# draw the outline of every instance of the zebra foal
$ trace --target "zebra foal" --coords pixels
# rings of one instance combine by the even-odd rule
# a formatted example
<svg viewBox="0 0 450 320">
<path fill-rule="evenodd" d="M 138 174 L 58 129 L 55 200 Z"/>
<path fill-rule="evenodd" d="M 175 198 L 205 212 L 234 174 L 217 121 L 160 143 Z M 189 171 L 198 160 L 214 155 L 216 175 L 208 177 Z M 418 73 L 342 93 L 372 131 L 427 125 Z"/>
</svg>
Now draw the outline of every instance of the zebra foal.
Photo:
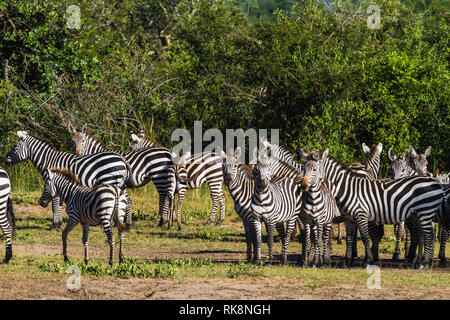
<svg viewBox="0 0 450 320">
<path fill-rule="evenodd" d="M 88 235 L 90 226 L 101 225 L 107 236 L 110 247 L 109 265 L 113 264 L 114 251 L 115 241 L 112 232 L 112 227 L 117 226 L 120 240 L 119 255 L 119 264 L 123 262 L 123 248 L 124 232 L 129 230 L 129 226 L 124 222 L 126 218 L 127 198 L 122 190 L 115 186 L 111 185 L 98 185 L 94 187 L 87 187 L 80 185 L 80 181 L 74 173 L 66 169 L 47 169 L 47 178 L 44 191 L 39 201 L 42 206 L 46 207 L 53 197 L 58 196 L 66 203 L 66 211 L 69 217 L 67 224 L 62 234 L 64 262 L 69 261 L 67 253 L 67 237 L 70 231 L 81 222 L 83 231 L 82 240 L 84 247 L 84 261 L 87 266 L 89 260 L 88 247 Z"/>
</svg>

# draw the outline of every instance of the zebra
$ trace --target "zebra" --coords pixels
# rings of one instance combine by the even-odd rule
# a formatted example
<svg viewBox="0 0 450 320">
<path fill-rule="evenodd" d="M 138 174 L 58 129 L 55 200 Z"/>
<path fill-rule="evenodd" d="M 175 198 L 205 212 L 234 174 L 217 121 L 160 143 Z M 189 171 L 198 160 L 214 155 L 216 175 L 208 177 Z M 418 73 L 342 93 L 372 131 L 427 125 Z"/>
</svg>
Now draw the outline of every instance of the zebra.
<svg viewBox="0 0 450 320">
<path fill-rule="evenodd" d="M 125 222 L 126 209 L 128 201 L 124 192 L 116 186 L 102 184 L 91 187 L 82 186 L 77 176 L 71 171 L 67 169 L 47 168 L 47 174 L 48 178 L 45 184 L 44 191 L 39 201 L 42 206 L 46 207 L 54 196 L 59 195 L 66 204 L 66 211 L 69 217 L 67 224 L 62 233 L 63 250 L 64 262 L 68 262 L 67 247 L 67 237 L 70 231 L 81 222 L 83 231 L 82 240 L 84 247 L 84 261 L 87 266 L 89 262 L 88 245 L 88 235 L 90 226 L 101 225 L 107 236 L 110 247 L 109 264 L 113 264 L 115 241 L 112 232 L 112 227 L 117 226 L 120 241 L 119 254 L 119 264 L 123 263 L 123 248 L 124 232 L 129 230 L 129 226 Z"/>
<path fill-rule="evenodd" d="M 404 156 L 397 157 L 392 149 L 389 149 L 389 157 L 392 162 L 391 167 L 391 178 L 396 179 L 409 176 L 431 176 L 427 169 L 427 162 L 426 157 L 430 154 L 431 148 L 429 146 L 424 154 L 417 154 L 411 146 L 406 154 L 407 156 L 413 149 L 415 160 L 409 160 Z M 446 211 L 449 207 L 449 203 L 448 199 L 450 191 L 447 184 L 442 184 L 440 179 L 436 179 L 436 177 L 431 177 L 444 188 L 444 201 L 439 209 L 438 213 L 433 218 L 433 222 L 438 223 L 440 233 L 438 237 L 440 244 L 439 254 L 438 257 L 440 260 L 439 264 L 443 266 L 447 265 L 445 254 L 446 244 L 450 234 L 450 229 L 448 229 Z M 420 240 L 420 234 L 411 233 L 411 244 L 408 251 L 408 249 L 405 244 L 406 257 L 409 262 L 413 261 L 415 257 L 417 245 Z M 411 223 L 411 228 L 417 231 L 418 227 L 413 224 L 418 222 L 414 219 Z M 415 168 L 411 167 L 411 165 L 415 161 Z M 419 251 L 421 251 L 421 244 L 419 244 Z"/>
<path fill-rule="evenodd" d="M 196 189 L 207 183 L 209 187 L 213 205 L 211 213 L 205 225 L 209 225 L 214 221 L 217 210 L 220 204 L 220 218 L 216 221 L 216 226 L 220 225 L 225 220 L 225 196 L 222 187 L 223 183 L 222 164 L 222 158 L 214 152 L 202 152 L 191 156 L 187 162 L 186 171 L 186 179 L 182 180 L 178 179 L 176 181 L 179 185 L 175 188 L 178 194 L 177 213 L 177 221 L 178 229 L 181 230 L 181 211 L 185 193 L 187 189 Z M 151 146 L 152 140 L 142 133 L 132 136 L 133 141 L 132 150 L 138 150 Z"/>
<path fill-rule="evenodd" d="M 355 163 L 347 165 L 349 169 L 361 177 L 372 180 L 376 180 L 378 175 L 381 151 L 382 153 L 383 143 L 373 144 L 370 149 L 365 143 L 362 144 L 363 150 L 367 156 L 364 162 L 364 165 Z M 345 221 L 346 237 L 346 251 L 347 263 L 352 266 L 353 260 L 357 255 L 357 233 L 358 229 L 356 224 L 347 216 L 341 216 L 341 217 L 334 219 L 333 222 L 338 224 L 338 241 L 340 238 L 340 223 Z M 369 224 L 369 230 L 373 238 L 377 239 L 375 243 L 381 239 L 384 233 L 382 225 L 377 225 L 371 221 Z M 308 155 L 303 149 L 299 149 L 299 156 L 305 161 L 314 160 L 318 161 L 321 157 L 320 153 L 316 150 L 314 150 Z M 378 260 L 377 252 L 378 252 L 376 244 L 373 248 L 375 255 L 375 260 Z M 331 243 L 329 245 L 331 249 Z"/>
<path fill-rule="evenodd" d="M 6 246 L 4 262 L 7 264 L 12 257 L 12 238 L 15 232 L 15 222 L 12 202 L 11 193 L 11 186 L 9 177 L 8 173 L 4 169 L 0 168 L 0 226 L 5 236 L 6 240 Z"/>
<path fill-rule="evenodd" d="M 223 169 L 224 183 L 228 190 L 234 202 L 234 208 L 236 212 L 241 219 L 244 227 L 245 236 L 247 248 L 247 261 L 256 261 L 257 258 L 256 249 L 254 242 L 253 224 L 257 222 L 253 217 L 253 213 L 251 209 L 251 202 L 255 185 L 255 182 L 252 177 L 252 165 L 248 165 L 239 161 L 241 154 L 241 148 L 239 147 L 226 153 L 222 150 L 218 153 L 223 159 Z M 276 228 L 280 235 L 284 235 L 284 228 L 283 224 L 277 224 Z"/>
<path fill-rule="evenodd" d="M 326 179 L 322 179 L 319 163 L 328 157 L 328 148 L 323 152 L 322 158 L 318 161 L 312 158 L 303 166 L 303 177 L 300 182 L 303 193 L 303 204 L 300 213 L 300 217 L 303 222 L 311 227 L 314 231 L 315 247 L 313 267 L 317 266 L 328 265 L 330 262 L 330 249 L 328 245 L 330 243 L 332 221 L 336 218 L 341 216 L 335 200 L 333 196 L 335 187 L 333 183 Z M 306 233 L 302 238 L 302 255 L 305 263 L 307 266 L 309 254 L 308 252 L 309 244 L 309 238 Z M 323 242 L 323 256 L 321 253 L 322 247 Z"/>
<path fill-rule="evenodd" d="M 419 257 L 419 268 L 428 268 L 433 254 L 433 244 L 432 239 L 433 235 L 432 220 L 441 205 L 443 198 L 443 188 L 432 178 L 419 176 L 407 177 L 390 181 L 382 181 L 365 179 L 332 157 L 328 157 L 323 164 L 324 176 L 335 184 L 336 190 L 335 199 L 342 214 L 349 215 L 358 225 L 365 248 L 365 257 L 363 265 L 372 264 L 374 256 L 370 249 L 368 223 L 373 222 L 380 224 L 397 224 L 413 216 L 418 222 L 417 226 L 424 238 L 425 248 L 423 256 Z M 378 244 L 381 238 L 373 240 L 373 252 L 377 253 Z"/>
<path fill-rule="evenodd" d="M 267 157 L 264 153 L 260 153 L 258 160 L 252 171 L 252 176 L 255 181 L 254 190 L 251 200 L 251 209 L 253 212 L 253 237 L 256 254 L 255 262 L 259 264 L 260 258 L 261 230 L 261 221 L 264 221 L 267 225 L 269 253 L 269 263 L 272 263 L 273 257 L 272 253 L 274 232 L 277 224 L 287 222 L 286 231 L 281 235 L 282 245 L 282 255 L 281 260 L 282 264 L 286 264 L 287 260 L 287 252 L 292 233 L 300 216 L 300 211 L 302 204 L 302 193 L 295 179 L 283 177 L 273 177 L 270 168 L 270 164 Z"/>
<path fill-rule="evenodd" d="M 48 144 L 30 135 L 25 131 L 17 131 L 19 139 L 6 156 L 6 164 L 11 166 L 27 159 L 29 159 L 41 174 L 45 183 L 47 176 L 46 168 L 52 168 L 56 167 L 69 169 L 77 175 L 83 185 L 91 187 L 97 184 L 108 184 L 115 185 L 125 191 L 125 184 L 128 178 L 128 166 L 122 157 L 116 153 L 110 152 L 105 152 L 87 156 L 80 157 L 76 155 L 65 152 L 61 152 L 54 149 Z M 53 217 L 53 223 L 58 228 L 62 223 L 62 200 L 57 196 L 52 199 Z M 126 220 L 130 223 L 131 216 Z"/>
<path fill-rule="evenodd" d="M 417 172 L 418 172 L 418 175 L 427 176 L 433 176 L 428 172 L 427 168 L 428 162 L 426 158 L 430 155 L 432 147 L 430 146 L 429 145 L 423 154 L 417 153 L 415 149 L 411 146 L 410 146 L 408 150 L 409 152 L 410 167 Z"/>
<path fill-rule="evenodd" d="M 159 215 L 160 219 L 157 225 L 160 227 L 168 221 L 168 206 L 167 189 L 169 184 L 170 174 L 169 169 L 172 164 L 171 153 L 168 149 L 158 145 L 157 143 L 149 139 L 148 140 L 149 147 L 137 149 L 132 147 L 127 151 L 110 151 L 97 139 L 87 133 L 87 127 L 85 124 L 82 130 L 77 130 L 71 126 L 68 127 L 72 134 L 72 141 L 73 151 L 80 155 L 92 155 L 98 152 L 113 152 L 121 156 L 128 165 L 129 173 L 126 183 L 126 187 L 131 188 L 136 188 L 141 187 L 151 181 L 154 183 L 159 195 Z M 132 138 L 134 142 L 137 136 L 133 134 Z M 131 199 L 129 199 L 129 207 L 131 207 Z"/>
</svg>

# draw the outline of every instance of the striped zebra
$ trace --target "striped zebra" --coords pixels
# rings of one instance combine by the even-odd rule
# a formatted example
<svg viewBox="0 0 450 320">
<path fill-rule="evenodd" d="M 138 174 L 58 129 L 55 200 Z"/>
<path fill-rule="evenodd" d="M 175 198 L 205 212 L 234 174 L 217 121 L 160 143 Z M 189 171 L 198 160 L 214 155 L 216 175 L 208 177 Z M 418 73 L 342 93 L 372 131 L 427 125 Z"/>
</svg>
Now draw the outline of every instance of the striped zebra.
<svg viewBox="0 0 450 320">
<path fill-rule="evenodd" d="M 11 196 L 11 188 L 9 176 L 7 172 L 0 167 L 0 226 L 5 236 L 6 240 L 6 248 L 4 262 L 7 264 L 12 257 L 12 238 L 15 231 L 15 224 L 14 215 Z"/>
<path fill-rule="evenodd" d="M 259 264 L 260 258 L 261 230 L 261 222 L 264 221 L 267 225 L 269 253 L 269 263 L 272 263 L 273 257 L 272 253 L 274 232 L 277 225 L 286 222 L 286 231 L 281 234 L 282 248 L 282 264 L 287 263 L 287 252 L 292 233 L 298 220 L 302 203 L 302 194 L 299 186 L 297 185 L 296 180 L 284 177 L 273 177 L 270 168 L 270 164 L 267 156 L 262 153 L 258 156 L 258 160 L 252 171 L 252 176 L 255 181 L 254 191 L 251 201 L 251 208 L 253 215 L 252 231 L 256 255 L 255 261 Z"/>
<path fill-rule="evenodd" d="M 411 176 L 429 176 L 426 158 L 429 154 L 431 147 L 428 147 L 424 155 L 415 153 L 414 157 L 416 158 L 415 167 L 411 167 L 412 161 L 408 161 L 405 156 L 401 156 L 397 157 L 392 149 L 389 149 L 389 157 L 392 162 L 391 167 L 391 178 L 394 179 Z M 442 184 L 439 179 L 431 177 L 444 188 L 444 201 L 439 209 L 438 213 L 433 218 L 433 222 L 438 223 L 440 232 L 438 239 L 440 242 L 440 248 L 439 253 L 440 265 L 444 266 L 447 264 L 445 254 L 446 244 L 449 237 L 450 231 L 447 224 L 447 216 L 446 211 L 449 207 L 448 197 L 450 192 L 448 184 Z M 410 228 L 419 232 L 411 232 L 411 243 L 408 249 L 405 245 L 405 249 L 407 261 L 411 262 L 415 259 L 417 246 L 419 245 L 419 251 L 422 251 L 421 237 L 420 232 L 418 229 L 416 220 L 412 220 L 410 223 Z M 411 146 L 408 152 L 413 150 Z"/>
<path fill-rule="evenodd" d="M 430 155 L 431 151 L 431 146 L 427 147 L 427 148 L 423 154 L 421 153 L 417 153 L 415 149 L 414 149 L 411 145 L 409 149 L 408 149 L 410 157 L 409 156 L 410 163 L 409 163 L 411 168 L 419 174 L 417 175 L 428 176 L 433 176 L 428 172 L 427 165 L 428 167 L 428 162 L 426 158 Z"/>
<path fill-rule="evenodd" d="M 208 225 L 214 221 L 217 210 L 220 204 L 220 218 L 217 220 L 216 225 L 220 225 L 225 219 L 225 196 L 222 187 L 223 182 L 222 163 L 222 158 L 214 152 L 202 152 L 202 153 L 191 155 L 190 159 L 187 162 L 187 166 L 185 167 L 186 179 L 182 180 L 176 179 L 177 184 L 179 184 L 176 188 L 176 193 L 178 193 L 177 212 L 177 224 L 180 231 L 181 229 L 181 213 L 184 197 L 186 190 L 190 190 L 199 188 L 205 184 L 208 184 L 212 200 L 213 206 L 211 213 L 205 224 Z M 137 135 L 133 135 L 133 141 L 132 150 L 138 150 L 148 147 L 152 142 L 151 138 L 146 137 L 142 132 Z"/>
<path fill-rule="evenodd" d="M 56 151 L 48 144 L 30 135 L 24 131 L 17 131 L 19 139 L 7 155 L 5 161 L 7 165 L 14 165 L 24 160 L 29 159 L 41 174 L 45 182 L 47 178 L 47 168 L 65 168 L 70 170 L 76 174 L 83 185 L 91 187 L 98 184 L 110 184 L 116 186 L 125 191 L 125 183 L 128 178 L 128 168 L 123 158 L 118 154 L 111 152 L 105 152 L 87 156 L 80 157 L 76 155 L 65 152 Z M 62 222 L 62 200 L 55 196 L 52 201 L 53 213 L 53 223 L 59 227 Z M 130 214 L 129 219 L 132 219 Z"/>
<path fill-rule="evenodd" d="M 363 178 L 371 180 L 376 180 L 379 172 L 379 166 L 382 149 L 382 144 L 373 144 L 371 148 L 368 148 L 365 143 L 362 144 L 363 150 L 367 156 L 364 162 L 365 165 L 353 163 L 346 166 L 353 172 Z M 338 224 L 338 243 L 340 243 L 340 226 L 341 222 L 345 222 L 346 238 L 346 251 L 347 263 L 352 266 L 353 260 L 357 255 L 357 235 L 358 229 L 356 223 L 347 217 L 342 216 L 333 221 Z M 384 233 L 382 225 L 377 225 L 373 222 L 369 222 L 369 231 L 373 239 L 375 239 L 375 243 L 381 240 Z M 299 153 L 301 158 L 306 161 L 313 160 L 319 161 L 322 156 L 321 156 L 317 149 L 309 154 L 299 148 Z M 377 244 L 373 248 L 375 261 L 379 260 L 378 259 L 377 251 L 378 253 Z M 331 244 L 329 244 L 329 245 L 331 249 Z"/>
<path fill-rule="evenodd" d="M 253 213 L 251 209 L 251 202 L 255 186 L 255 182 L 252 177 L 252 166 L 246 164 L 239 161 L 241 154 L 241 148 L 239 147 L 227 154 L 221 150 L 220 155 L 223 159 L 223 169 L 224 183 L 228 189 L 234 202 L 234 208 L 236 212 L 242 220 L 244 228 L 247 248 L 247 261 L 254 261 L 257 259 L 256 248 L 254 242 L 253 224 L 257 222 L 253 217 Z M 280 235 L 284 235 L 284 227 L 282 223 L 277 225 L 276 228 Z"/>
<path fill-rule="evenodd" d="M 305 264 L 308 265 L 309 249 L 309 241 L 308 232 L 311 228 L 314 233 L 314 238 L 315 246 L 313 267 L 327 265 L 330 263 L 331 254 L 329 246 L 332 229 L 332 223 L 335 218 L 340 217 L 340 213 L 335 200 L 333 196 L 335 187 L 329 180 L 322 178 L 322 174 L 320 168 L 320 162 L 324 161 L 328 154 L 328 148 L 323 152 L 322 159 L 317 160 L 310 158 L 303 167 L 303 177 L 300 182 L 303 193 L 303 204 L 300 213 L 300 217 L 304 224 L 310 225 L 310 229 L 307 229 L 307 233 L 302 238 L 302 254 Z M 323 247 L 323 256 L 322 253 L 322 245 Z"/>
<path fill-rule="evenodd" d="M 130 150 L 124 152 L 120 151 L 110 151 L 97 139 L 86 132 L 87 126 L 85 125 L 82 130 L 77 130 L 69 125 L 69 129 L 72 133 L 73 150 L 79 155 L 92 155 L 101 152 L 113 152 L 121 156 L 127 164 L 129 169 L 129 175 L 125 185 L 130 188 L 137 188 L 143 186 L 151 181 L 154 183 L 159 195 L 159 215 L 160 219 L 158 225 L 161 226 L 167 222 L 169 213 L 167 197 L 167 190 L 169 183 L 170 174 L 169 169 L 172 164 L 171 155 L 169 150 L 148 139 L 148 143 L 151 147 L 136 149 L 132 147 Z M 132 137 L 134 142 L 137 136 L 133 134 Z M 131 199 L 129 199 L 130 205 L 131 207 Z"/>
<path fill-rule="evenodd" d="M 47 178 L 44 191 L 39 201 L 43 207 L 48 205 L 52 198 L 58 195 L 66 204 L 66 211 L 69 217 L 67 224 L 62 233 L 63 253 L 65 262 L 69 261 L 67 253 L 67 237 L 70 231 L 81 222 L 82 228 L 82 240 L 84 248 L 84 261 L 87 266 L 89 261 L 88 246 L 88 235 L 90 226 L 101 225 L 107 236 L 110 247 L 109 265 L 113 264 L 115 241 L 112 231 L 112 227 L 117 226 L 120 241 L 119 254 L 119 264 L 123 263 L 123 248 L 124 232 L 129 230 L 129 226 L 125 222 L 126 209 L 128 201 L 125 193 L 116 186 L 103 184 L 92 187 L 81 186 L 79 178 L 72 171 L 65 169 L 47 169 Z"/>
<path fill-rule="evenodd" d="M 364 265 L 373 263 L 373 252 L 377 253 L 380 239 L 372 239 L 375 250 L 371 251 L 369 237 L 369 222 L 374 222 L 378 224 L 397 224 L 413 216 L 417 219 L 417 225 L 424 239 L 425 247 L 423 256 L 419 257 L 419 267 L 428 268 L 433 254 L 433 233 L 432 220 L 438 211 L 443 199 L 443 189 L 436 181 L 428 177 L 407 177 L 391 181 L 367 180 L 330 156 L 323 163 L 324 176 L 335 184 L 337 192 L 335 198 L 342 215 L 349 215 L 358 225 L 365 248 L 365 254 Z"/>
</svg>

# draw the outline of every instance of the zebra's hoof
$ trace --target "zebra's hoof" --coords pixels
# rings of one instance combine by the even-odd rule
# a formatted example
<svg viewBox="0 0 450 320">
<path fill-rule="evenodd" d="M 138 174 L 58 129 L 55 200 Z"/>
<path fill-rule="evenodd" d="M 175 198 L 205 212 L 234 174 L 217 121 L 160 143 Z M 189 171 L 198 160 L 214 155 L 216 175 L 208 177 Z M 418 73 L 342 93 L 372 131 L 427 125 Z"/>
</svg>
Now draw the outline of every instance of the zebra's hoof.
<svg viewBox="0 0 450 320">
<path fill-rule="evenodd" d="M 203 225 L 208 226 L 210 225 L 212 221 L 208 219 L 205 223 L 205 224 Z"/>
<path fill-rule="evenodd" d="M 440 259 L 438 266 L 441 267 L 448 267 L 448 264 L 446 259 L 444 258 L 445 259 Z"/>
</svg>

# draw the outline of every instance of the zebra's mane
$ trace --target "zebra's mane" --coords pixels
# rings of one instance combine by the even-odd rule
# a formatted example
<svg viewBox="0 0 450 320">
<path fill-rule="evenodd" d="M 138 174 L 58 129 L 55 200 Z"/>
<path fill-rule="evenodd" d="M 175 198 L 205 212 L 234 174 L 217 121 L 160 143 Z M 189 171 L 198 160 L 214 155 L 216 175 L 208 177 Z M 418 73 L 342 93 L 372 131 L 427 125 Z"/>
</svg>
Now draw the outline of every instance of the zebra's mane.
<svg viewBox="0 0 450 320">
<path fill-rule="evenodd" d="M 336 163 L 339 166 L 345 171 L 350 174 L 354 177 L 359 178 L 363 177 L 362 174 L 359 173 L 354 171 L 354 169 L 352 169 L 351 164 L 345 163 L 343 163 L 335 158 L 331 156 L 330 156 L 326 159 L 332 163 Z"/>
<path fill-rule="evenodd" d="M 289 153 L 293 156 L 293 160 L 297 160 L 298 156 L 296 151 L 292 148 L 288 146 L 288 145 L 281 141 L 278 143 L 279 147 L 280 147 Z M 268 143 L 272 144 L 270 139 L 267 139 Z"/>
<path fill-rule="evenodd" d="M 144 139 L 145 141 L 149 141 L 154 145 L 162 147 L 162 145 L 152 138 L 151 138 L 147 136 L 143 133 L 142 132 L 137 134 L 138 137 Z"/>
<path fill-rule="evenodd" d="M 54 168 L 49 170 L 51 171 L 51 172 L 59 174 L 72 181 L 78 184 L 82 184 L 81 183 L 77 175 L 70 170 L 65 168 Z"/>
<path fill-rule="evenodd" d="M 86 137 L 94 141 L 96 143 L 94 144 L 100 145 L 103 149 L 107 149 L 102 141 L 100 140 L 96 137 L 90 134 L 86 133 L 84 133 Z M 76 131 L 82 133 L 82 131 L 78 130 Z"/>
</svg>

